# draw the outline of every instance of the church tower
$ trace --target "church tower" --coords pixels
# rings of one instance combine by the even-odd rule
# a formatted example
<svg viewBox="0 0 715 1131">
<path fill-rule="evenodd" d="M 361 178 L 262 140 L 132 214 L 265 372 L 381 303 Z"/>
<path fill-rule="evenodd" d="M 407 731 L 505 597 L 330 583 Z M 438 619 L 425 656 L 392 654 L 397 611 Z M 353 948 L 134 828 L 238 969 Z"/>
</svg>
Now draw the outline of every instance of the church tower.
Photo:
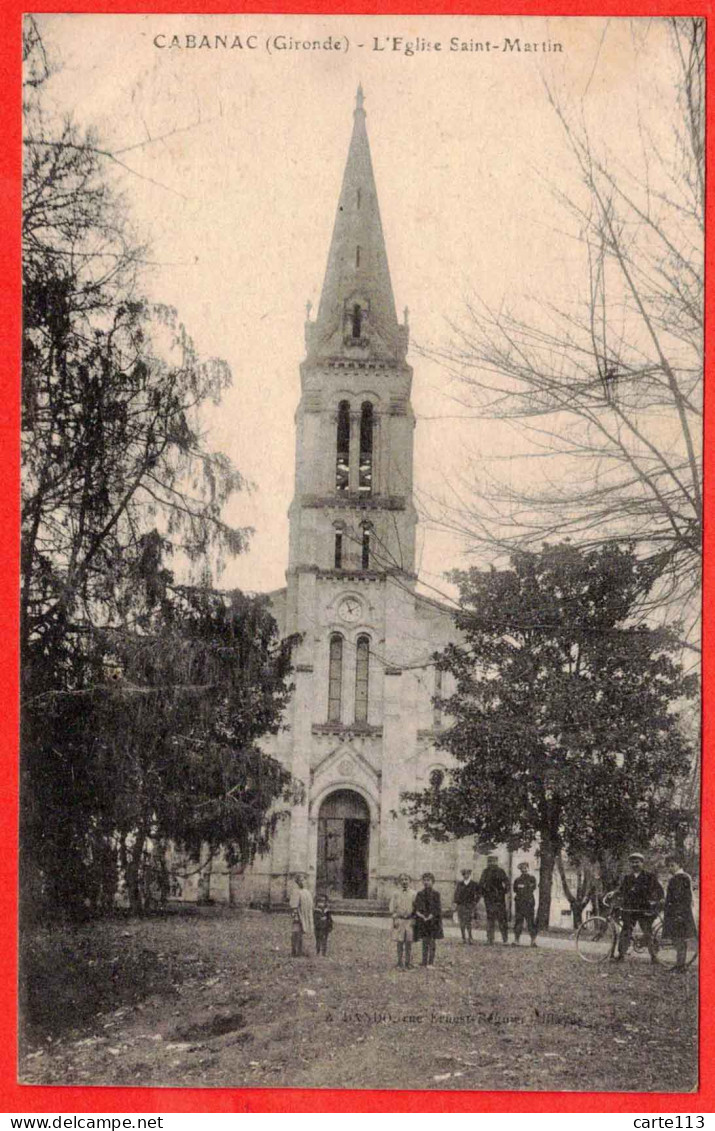
<svg viewBox="0 0 715 1131">
<path fill-rule="evenodd" d="M 317 318 L 305 324 L 306 358 L 301 367 L 301 399 L 297 414 L 296 484 L 290 519 L 289 577 L 307 570 L 328 571 L 346 584 L 358 573 L 380 574 L 394 570 L 408 578 L 414 571 L 416 518 L 412 501 L 412 457 L 414 418 L 410 403 L 412 372 L 406 361 L 409 331 L 397 319 L 368 140 L 362 89 L 358 89 L 352 136 L 340 194 Z"/>
<path fill-rule="evenodd" d="M 362 88 L 358 88 L 352 132 L 317 314 L 305 324 L 306 355 L 300 369 L 300 398 L 296 415 L 295 493 L 290 508 L 290 539 L 286 589 L 272 596 L 273 609 L 284 633 L 299 636 L 294 656 L 294 691 L 282 731 L 271 750 L 289 769 L 303 791 L 271 843 L 270 861 L 257 861 L 250 883 L 255 897 L 281 903 L 290 891 L 290 877 L 300 870 L 314 890 L 326 892 L 339 908 L 341 900 L 384 905 L 399 872 L 430 867 L 453 880 L 455 850 L 450 846 L 441 867 L 438 857 L 443 846 L 426 848 L 413 838 L 405 821 L 396 817 L 402 791 L 421 788 L 438 767 L 434 744 L 436 674 L 432 655 L 452 637 L 453 622 L 449 611 L 415 593 L 416 514 L 413 499 L 413 441 L 415 421 L 411 403 L 412 370 L 407 361 L 408 321 L 398 322 L 369 146 Z"/>
</svg>

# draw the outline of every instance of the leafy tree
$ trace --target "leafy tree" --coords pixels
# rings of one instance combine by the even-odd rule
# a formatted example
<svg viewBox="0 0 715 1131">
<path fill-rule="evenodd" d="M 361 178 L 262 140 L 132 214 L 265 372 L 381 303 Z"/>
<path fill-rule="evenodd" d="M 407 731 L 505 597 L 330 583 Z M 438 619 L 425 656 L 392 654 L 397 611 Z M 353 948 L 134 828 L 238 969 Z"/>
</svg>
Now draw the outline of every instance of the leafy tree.
<svg viewBox="0 0 715 1131">
<path fill-rule="evenodd" d="M 245 864 L 266 847 L 281 813 L 276 804 L 293 796 L 290 774 L 256 745 L 263 735 L 276 732 L 288 697 L 291 641 L 278 642 L 277 626 L 261 599 L 183 587 L 168 592 L 143 632 L 107 631 L 92 637 L 93 654 L 84 657 L 85 686 L 69 691 L 46 690 L 27 704 L 27 773 L 33 781 L 32 808 L 26 812 L 24 833 L 34 846 L 41 901 L 76 915 L 110 910 L 121 881 L 133 910 L 141 910 L 150 887 L 150 872 L 162 863 L 162 847 L 170 842 L 196 862 L 203 852 L 223 853 L 228 865 Z"/>
<path fill-rule="evenodd" d="M 134 906 L 140 903 L 145 846 L 170 839 L 195 854 L 201 841 L 226 850 L 230 859 L 246 859 L 264 846 L 274 820 L 268 812 L 287 787 L 287 775 L 255 746 L 258 735 L 277 729 L 289 659 L 275 639 L 276 626 L 264 606 L 237 595 L 225 600 L 206 591 L 212 568 L 245 548 L 249 532 L 224 523 L 223 505 L 245 483 L 226 457 L 209 449 L 199 415 L 206 402 L 217 402 L 232 378 L 224 361 L 201 359 L 175 311 L 147 301 L 142 290 L 143 249 L 132 231 L 127 207 L 112 183 L 116 160 L 91 131 L 47 118 L 42 100 L 50 66 L 34 19 L 25 24 L 24 148 L 21 624 L 23 723 L 22 808 L 23 883 L 45 906 L 102 909 L 111 906 L 122 873 Z M 206 583 L 203 591 L 177 588 L 167 564 L 172 556 Z"/>
<path fill-rule="evenodd" d="M 456 621 L 464 639 L 437 656 L 438 665 L 455 679 L 455 691 L 441 702 L 453 720 L 437 742 L 453 756 L 455 767 L 442 788 L 404 795 L 413 830 L 430 839 L 474 835 L 479 841 L 527 847 L 538 840 L 540 854 L 539 923 L 548 925 L 553 865 L 561 849 L 572 858 L 600 862 L 631 845 L 646 843 L 668 824 L 672 794 L 688 768 L 692 747 L 683 735 L 674 706 L 697 693 L 697 682 L 671 658 L 677 644 L 673 632 L 631 624 L 632 612 L 653 581 L 653 568 L 637 560 L 632 549 L 613 546 L 587 551 L 563 544 L 514 555 L 510 569 L 456 573 L 462 604 Z"/>
<path fill-rule="evenodd" d="M 201 359 L 175 311 L 148 303 L 139 289 L 143 249 L 134 243 L 124 204 L 112 190 L 106 159 L 93 136 L 67 121 L 55 130 L 46 125 L 38 92 L 33 86 L 26 109 L 23 234 L 23 455 L 21 629 L 25 679 L 33 679 L 37 665 L 54 668 L 72 623 L 124 623 L 137 583 L 153 586 L 167 554 L 178 551 L 190 561 L 202 563 L 211 552 L 239 553 L 246 545 L 246 532 L 228 527 L 221 518 L 222 506 L 244 481 L 224 455 L 210 451 L 202 435 L 198 411 L 207 400 L 217 402 L 232 378 L 225 362 Z"/>
</svg>

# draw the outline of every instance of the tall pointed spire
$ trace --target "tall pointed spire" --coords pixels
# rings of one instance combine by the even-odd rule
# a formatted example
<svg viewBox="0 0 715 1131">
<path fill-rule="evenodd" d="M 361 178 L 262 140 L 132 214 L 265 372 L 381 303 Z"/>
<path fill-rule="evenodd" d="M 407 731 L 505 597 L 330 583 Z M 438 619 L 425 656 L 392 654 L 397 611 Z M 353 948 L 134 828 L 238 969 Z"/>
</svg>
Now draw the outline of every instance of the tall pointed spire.
<svg viewBox="0 0 715 1131">
<path fill-rule="evenodd" d="M 350 356 L 356 360 L 379 357 L 398 359 L 405 356 L 407 343 L 405 329 L 398 324 L 379 209 L 366 125 L 363 88 L 360 84 L 357 90 L 353 129 L 334 226 L 323 287 L 316 322 L 307 326 L 308 353 L 314 357 Z"/>
</svg>

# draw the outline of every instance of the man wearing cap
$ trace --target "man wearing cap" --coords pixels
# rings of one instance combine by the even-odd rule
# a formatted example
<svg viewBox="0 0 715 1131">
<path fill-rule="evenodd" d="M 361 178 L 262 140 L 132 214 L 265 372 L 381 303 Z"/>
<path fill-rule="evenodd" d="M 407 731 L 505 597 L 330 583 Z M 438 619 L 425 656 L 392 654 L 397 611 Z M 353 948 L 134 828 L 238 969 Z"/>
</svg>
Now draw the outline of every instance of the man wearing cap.
<svg viewBox="0 0 715 1131">
<path fill-rule="evenodd" d="M 653 920 L 664 897 L 663 890 L 655 874 L 644 870 L 644 855 L 638 852 L 632 852 L 628 858 L 631 871 L 623 876 L 618 887 L 610 896 L 611 903 L 620 909 L 622 928 L 619 939 L 617 955 L 612 960 L 622 962 L 630 945 L 635 924 L 640 926 L 653 963 L 657 962 L 657 954 L 652 938 L 652 928 Z"/>
<path fill-rule="evenodd" d="M 520 873 L 514 881 L 513 886 L 515 900 L 514 909 L 514 940 L 512 945 L 518 946 L 522 930 L 525 922 L 531 941 L 531 946 L 536 947 L 537 927 L 535 917 L 535 900 L 536 878 L 529 873 L 529 863 L 521 862 L 518 867 Z"/>
<path fill-rule="evenodd" d="M 485 903 L 487 919 L 487 945 L 494 945 L 495 924 L 499 925 L 503 943 L 508 943 L 508 920 L 506 904 L 506 896 L 509 890 L 509 881 L 505 872 L 498 865 L 498 857 L 490 854 L 487 859 L 487 866 L 482 873 L 479 883 L 479 889 Z"/>
<path fill-rule="evenodd" d="M 397 969 L 412 969 L 411 954 L 413 935 L 414 905 L 416 893 L 410 886 L 410 877 L 404 872 L 398 879 L 398 887 L 393 893 L 390 900 L 389 911 L 392 918 L 392 935 L 397 947 Z"/>
<path fill-rule="evenodd" d="M 463 943 L 473 944 L 472 926 L 477 904 L 480 897 L 479 885 L 473 880 L 471 869 L 465 868 L 461 870 L 462 879 L 456 883 L 453 901 L 453 909 L 457 911 L 458 919 Z"/>
</svg>

